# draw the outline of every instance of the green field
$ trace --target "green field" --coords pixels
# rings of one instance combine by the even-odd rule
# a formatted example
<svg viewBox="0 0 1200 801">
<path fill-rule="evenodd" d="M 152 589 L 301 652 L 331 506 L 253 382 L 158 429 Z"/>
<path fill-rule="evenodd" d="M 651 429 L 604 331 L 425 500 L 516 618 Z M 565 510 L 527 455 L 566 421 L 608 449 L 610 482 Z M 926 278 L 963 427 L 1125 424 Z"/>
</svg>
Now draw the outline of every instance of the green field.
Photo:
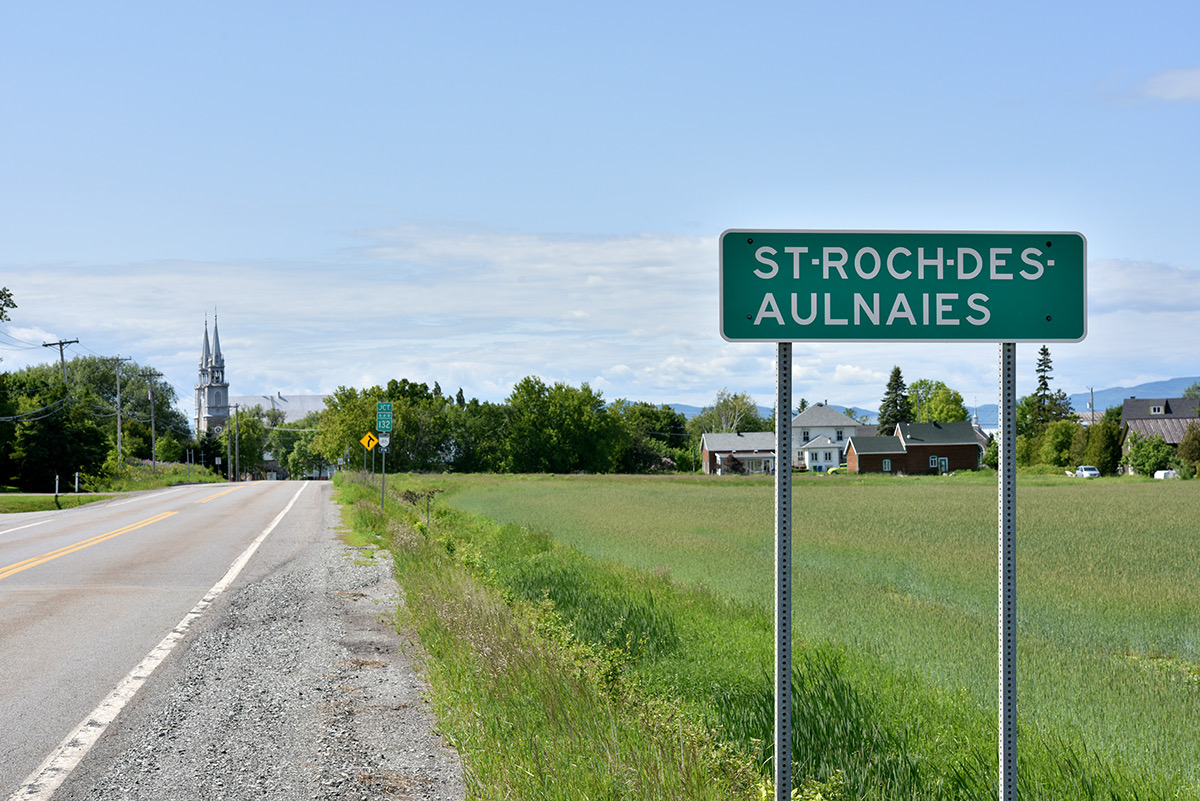
<svg viewBox="0 0 1200 801">
<path fill-rule="evenodd" d="M 1082 778 L 1125 787 L 1115 797 L 1200 798 L 1200 561 L 1200 483 L 1121 479 L 1063 480 L 1019 484 L 1017 510 L 1019 707 L 1023 764 L 1031 771 Z M 996 700 L 996 490 L 994 476 L 961 476 L 950 478 L 818 478 L 797 480 L 794 495 L 794 628 L 799 644 L 818 644 L 846 656 L 842 671 L 855 686 L 883 693 L 891 714 L 907 720 L 922 756 L 937 762 L 987 752 L 979 738 L 994 735 Z M 443 505 L 537 531 L 599 560 L 610 560 L 685 587 L 699 586 L 764 618 L 773 602 L 773 485 L 767 480 L 702 477 L 472 477 L 437 479 Z M 744 658 L 770 673 L 769 655 L 756 644 Z M 1087 787 L 1061 787 L 1059 797 L 1088 797 Z"/>
</svg>

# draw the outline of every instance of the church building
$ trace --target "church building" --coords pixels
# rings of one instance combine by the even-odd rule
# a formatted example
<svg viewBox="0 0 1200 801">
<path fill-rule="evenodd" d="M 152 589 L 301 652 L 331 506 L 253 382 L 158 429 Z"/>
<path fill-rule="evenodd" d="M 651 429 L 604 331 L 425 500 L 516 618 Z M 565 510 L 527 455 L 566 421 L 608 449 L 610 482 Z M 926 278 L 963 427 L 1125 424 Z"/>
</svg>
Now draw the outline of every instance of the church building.
<svg viewBox="0 0 1200 801">
<path fill-rule="evenodd" d="M 225 379 L 225 367 L 219 341 L 216 316 L 214 316 L 212 344 L 211 349 L 206 318 L 203 344 L 199 367 L 199 379 L 196 388 L 196 408 L 195 428 L 197 437 L 203 437 L 208 431 L 218 435 L 227 423 L 229 416 L 229 405 L 228 384 Z"/>
</svg>

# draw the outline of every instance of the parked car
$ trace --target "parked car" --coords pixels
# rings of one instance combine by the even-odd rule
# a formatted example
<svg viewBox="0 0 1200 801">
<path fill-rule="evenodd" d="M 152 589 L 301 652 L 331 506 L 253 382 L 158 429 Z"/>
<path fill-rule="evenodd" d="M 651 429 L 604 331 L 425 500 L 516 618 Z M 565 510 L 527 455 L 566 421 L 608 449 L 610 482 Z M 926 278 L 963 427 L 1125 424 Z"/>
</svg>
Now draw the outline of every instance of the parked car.
<svg viewBox="0 0 1200 801">
<path fill-rule="evenodd" d="M 847 463 L 843 462 L 836 467 L 830 468 L 829 467 L 828 474 L 843 474 L 848 472 Z"/>
<path fill-rule="evenodd" d="M 1078 467 L 1075 473 L 1075 477 L 1090 478 L 1098 477 L 1101 475 L 1099 470 L 1096 467 L 1088 465 L 1083 465 Z"/>
<path fill-rule="evenodd" d="M 1177 478 L 1177 474 L 1175 470 L 1171 469 L 1161 470 L 1155 471 L 1154 476 L 1155 479 L 1172 479 Z"/>
</svg>

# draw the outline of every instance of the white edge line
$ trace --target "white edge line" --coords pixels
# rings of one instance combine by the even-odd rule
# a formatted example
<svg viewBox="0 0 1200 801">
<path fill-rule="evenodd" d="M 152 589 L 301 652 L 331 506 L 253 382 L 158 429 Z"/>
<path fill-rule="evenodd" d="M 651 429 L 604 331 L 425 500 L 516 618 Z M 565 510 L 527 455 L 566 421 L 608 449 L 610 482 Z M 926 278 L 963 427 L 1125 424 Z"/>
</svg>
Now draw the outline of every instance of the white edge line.
<svg viewBox="0 0 1200 801">
<path fill-rule="evenodd" d="M 1 531 L 0 530 L 0 535 L 4 535 L 13 532 L 32 527 L 44 524 L 50 522 L 53 518 L 47 518 L 41 520 Z"/>
<path fill-rule="evenodd" d="M 285 507 L 235 561 L 224 575 L 180 622 L 145 658 L 126 675 L 112 692 L 59 745 L 10 797 L 8 801 L 48 801 L 126 705 L 185 635 L 190 627 L 235 579 L 259 547 L 287 514 L 307 487 L 307 482 L 295 494 Z"/>
</svg>

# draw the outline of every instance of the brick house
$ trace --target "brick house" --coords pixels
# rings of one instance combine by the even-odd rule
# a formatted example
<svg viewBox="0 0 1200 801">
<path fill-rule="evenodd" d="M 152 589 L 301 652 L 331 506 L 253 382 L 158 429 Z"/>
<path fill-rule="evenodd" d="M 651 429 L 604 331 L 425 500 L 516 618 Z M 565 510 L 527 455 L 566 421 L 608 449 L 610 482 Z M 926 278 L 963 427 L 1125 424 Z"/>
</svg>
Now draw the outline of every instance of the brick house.
<svg viewBox="0 0 1200 801">
<path fill-rule="evenodd" d="M 977 470 L 987 438 L 972 422 L 948 423 L 904 423 L 897 425 L 894 435 L 869 437 L 859 436 L 852 437 L 847 447 L 846 462 L 850 473 L 900 473 L 909 474 L 944 473 L 959 470 Z"/>
</svg>

